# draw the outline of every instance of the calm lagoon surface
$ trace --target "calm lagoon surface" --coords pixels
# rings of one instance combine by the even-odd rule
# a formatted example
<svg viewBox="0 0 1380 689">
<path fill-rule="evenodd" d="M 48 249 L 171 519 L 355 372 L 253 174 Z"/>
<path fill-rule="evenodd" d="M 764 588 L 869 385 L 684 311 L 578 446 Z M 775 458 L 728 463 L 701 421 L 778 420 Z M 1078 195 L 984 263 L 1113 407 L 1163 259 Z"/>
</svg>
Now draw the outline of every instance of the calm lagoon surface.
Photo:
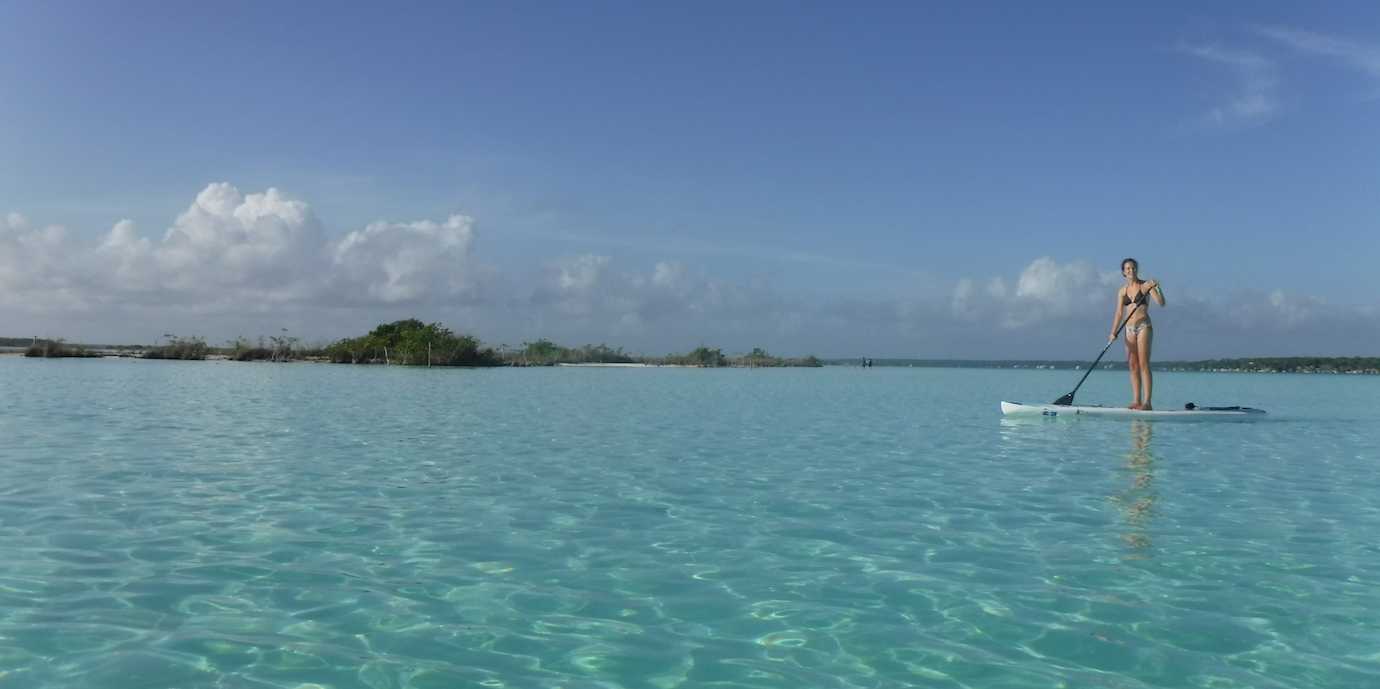
<svg viewBox="0 0 1380 689">
<path fill-rule="evenodd" d="M 41 361 L 0 358 L 0 688 L 19 687 L 413 687 L 1008 687 L 1360 688 L 1380 686 L 1380 376 L 1158 373 L 1156 405 L 1244 404 L 1271 412 L 1256 421 L 1137 421 L 1085 418 L 1003 420 L 998 401 L 1049 402 L 1073 387 L 1078 371 L 909 368 L 746 370 L 568 368 L 473 370 L 121 360 Z M 1130 396 L 1125 372 L 1097 371 L 1078 393 L 1078 403 L 1124 404 Z"/>
</svg>

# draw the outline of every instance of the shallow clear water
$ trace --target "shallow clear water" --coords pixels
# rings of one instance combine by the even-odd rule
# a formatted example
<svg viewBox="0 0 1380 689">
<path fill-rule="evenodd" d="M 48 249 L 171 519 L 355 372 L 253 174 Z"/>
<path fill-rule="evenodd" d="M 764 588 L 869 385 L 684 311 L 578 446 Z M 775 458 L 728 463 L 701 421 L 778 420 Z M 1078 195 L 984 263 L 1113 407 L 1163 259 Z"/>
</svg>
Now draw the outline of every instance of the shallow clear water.
<svg viewBox="0 0 1380 689">
<path fill-rule="evenodd" d="M 1156 403 L 1247 404 L 1272 413 L 1254 422 L 1153 422 L 1079 418 L 1003 420 L 997 401 L 1052 401 L 1077 382 L 1073 371 L 853 368 L 813 370 L 543 369 L 481 371 L 201 362 L 42 361 L 0 356 L 0 687 L 1218 687 L 1380 687 L 1380 377 L 1160 373 Z M 1097 372 L 1077 395 L 1080 403 L 1125 403 L 1125 373 Z"/>
</svg>

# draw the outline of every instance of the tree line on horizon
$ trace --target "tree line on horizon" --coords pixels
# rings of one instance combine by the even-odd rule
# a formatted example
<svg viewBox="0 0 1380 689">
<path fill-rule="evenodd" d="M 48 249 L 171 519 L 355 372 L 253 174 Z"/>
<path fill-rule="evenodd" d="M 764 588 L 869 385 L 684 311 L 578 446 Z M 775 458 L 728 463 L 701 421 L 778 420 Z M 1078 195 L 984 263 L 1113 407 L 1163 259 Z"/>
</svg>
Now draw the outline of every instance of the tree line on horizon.
<svg viewBox="0 0 1380 689">
<path fill-rule="evenodd" d="M 459 335 L 438 323 L 427 324 L 413 318 L 380 325 L 366 335 L 346 338 L 325 346 L 301 346 L 300 339 L 284 334 L 252 341 L 240 336 L 223 347 L 211 347 L 203 338 L 164 334 L 161 345 L 111 345 L 67 343 L 63 338 L 0 338 L 0 347 L 23 348 L 25 356 L 44 358 L 91 358 L 117 352 L 122 356 L 155 359 L 202 360 L 213 354 L 237 361 L 278 361 L 319 360 L 339 363 L 460 366 L 549 366 L 564 363 L 634 363 L 699 367 L 858 366 L 865 360 L 881 366 L 1023 368 L 1077 369 L 1089 362 L 1072 360 L 990 360 L 871 358 L 821 359 L 816 357 L 786 358 L 774 356 L 759 347 L 742 356 L 726 356 L 721 349 L 700 346 L 687 353 L 658 356 L 633 355 L 605 344 L 565 347 L 544 338 L 518 346 L 485 347 L 473 336 Z M 1152 364 L 1157 371 L 1226 371 L 1292 373 L 1357 373 L 1380 374 L 1380 357 L 1245 357 L 1186 361 L 1165 361 Z M 1100 368 L 1125 369 L 1125 361 L 1102 362 Z"/>
<path fill-rule="evenodd" d="M 1216 359 L 1186 362 L 1166 362 L 1165 366 L 1180 370 L 1215 371 L 1241 371 L 1287 373 L 1327 373 L 1360 372 L 1380 374 L 1380 357 L 1251 357 L 1247 358 Z"/>
<path fill-rule="evenodd" d="M 688 353 L 655 357 L 630 354 L 605 344 L 565 347 L 544 338 L 515 347 L 504 344 L 496 348 L 484 345 L 476 337 L 457 333 L 439 323 L 428 323 L 412 318 L 381 324 L 363 336 L 342 339 L 325 346 L 301 347 L 299 338 L 283 335 L 259 339 L 257 344 L 241 336 L 219 348 L 209 346 L 203 337 L 164 334 L 160 345 L 115 346 L 70 344 L 61 339 L 0 338 L 0 346 L 26 346 L 25 356 L 53 358 L 103 356 L 114 350 L 125 356 L 152 359 L 203 360 L 214 354 L 236 361 L 276 361 L 315 360 L 336 363 L 430 366 L 492 367 L 505 366 L 551 366 L 559 364 L 636 364 L 705 367 L 776 367 L 793 366 L 816 367 L 824 365 L 818 357 L 787 358 L 774 356 L 759 347 L 742 356 L 726 356 L 721 349 L 699 346 Z"/>
<path fill-rule="evenodd" d="M 551 366 L 560 364 L 635 364 L 710 367 L 745 366 L 749 367 L 822 366 L 820 360 L 813 356 L 796 359 L 777 357 L 758 347 L 742 357 L 726 357 L 720 349 L 701 346 L 686 354 L 671 354 L 661 357 L 638 356 L 604 344 L 566 347 L 544 338 L 513 348 L 505 344 L 498 347 L 485 346 L 472 336 L 457 334 L 438 323 L 426 324 L 414 318 L 380 325 L 365 336 L 343 339 L 323 349 L 327 358 L 334 363 L 374 363 L 437 366 Z"/>
<path fill-rule="evenodd" d="M 1380 357 L 1243 357 L 1185 361 L 1170 361 L 1152 362 L 1152 368 L 1159 371 L 1298 373 L 1361 373 L 1380 374 Z M 971 360 L 955 359 L 868 359 L 854 358 L 825 360 L 828 365 L 861 366 L 863 361 L 886 367 L 983 368 L 1027 368 L 1080 369 L 1088 367 L 1089 362 L 1080 360 L 1044 360 L 1022 359 Z M 1097 368 L 1108 370 L 1126 370 L 1126 361 L 1102 361 Z"/>
<path fill-rule="evenodd" d="M 237 361 L 250 361 L 259 360 L 282 361 L 306 358 L 307 352 L 291 349 L 298 338 L 272 337 L 273 348 L 266 347 L 262 337 L 257 346 L 245 338 L 238 338 L 223 348 L 214 348 L 207 344 L 204 338 L 193 336 L 187 337 L 165 334 L 163 343 L 158 345 L 89 345 L 68 343 L 62 338 L 33 338 L 29 341 L 13 338 L 0 338 L 0 346 L 26 346 L 24 356 L 42 358 L 100 358 L 113 351 L 122 356 L 151 359 L 188 360 L 205 360 L 212 352 Z"/>
</svg>

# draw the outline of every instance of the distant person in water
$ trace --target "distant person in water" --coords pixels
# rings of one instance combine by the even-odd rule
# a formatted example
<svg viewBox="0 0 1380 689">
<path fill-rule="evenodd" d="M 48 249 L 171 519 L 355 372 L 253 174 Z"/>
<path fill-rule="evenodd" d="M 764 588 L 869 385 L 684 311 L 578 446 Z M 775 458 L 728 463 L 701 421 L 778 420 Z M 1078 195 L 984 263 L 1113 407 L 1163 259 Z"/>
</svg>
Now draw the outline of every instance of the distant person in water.
<svg viewBox="0 0 1380 689">
<path fill-rule="evenodd" d="M 1138 262 L 1133 258 L 1125 258 L 1121 264 L 1121 271 L 1126 282 L 1118 289 L 1115 302 L 1116 306 L 1109 342 L 1117 337 L 1116 328 L 1126 319 L 1125 342 L 1133 399 L 1127 408 L 1149 410 L 1153 409 L 1152 402 L 1153 384 L 1150 363 L 1153 332 L 1148 310 L 1151 298 L 1160 306 L 1165 306 L 1165 299 L 1157 280 L 1142 280 L 1138 273 Z"/>
</svg>

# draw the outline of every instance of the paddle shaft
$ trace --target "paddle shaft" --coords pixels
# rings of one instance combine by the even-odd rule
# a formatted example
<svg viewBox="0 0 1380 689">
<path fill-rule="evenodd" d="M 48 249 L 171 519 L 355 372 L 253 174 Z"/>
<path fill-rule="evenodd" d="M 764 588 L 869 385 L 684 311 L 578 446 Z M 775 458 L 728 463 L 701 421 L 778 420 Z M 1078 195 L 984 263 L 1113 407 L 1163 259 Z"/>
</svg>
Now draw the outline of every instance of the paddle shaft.
<svg viewBox="0 0 1380 689">
<path fill-rule="evenodd" d="M 1122 330 L 1129 321 L 1139 307 L 1145 302 L 1143 296 L 1135 302 L 1130 312 L 1117 328 L 1112 339 L 1110 339 L 1089 368 L 1072 391 L 1054 402 L 1055 405 L 1066 406 L 1071 405 L 1075 394 L 1103 357 Z"/>
</svg>

